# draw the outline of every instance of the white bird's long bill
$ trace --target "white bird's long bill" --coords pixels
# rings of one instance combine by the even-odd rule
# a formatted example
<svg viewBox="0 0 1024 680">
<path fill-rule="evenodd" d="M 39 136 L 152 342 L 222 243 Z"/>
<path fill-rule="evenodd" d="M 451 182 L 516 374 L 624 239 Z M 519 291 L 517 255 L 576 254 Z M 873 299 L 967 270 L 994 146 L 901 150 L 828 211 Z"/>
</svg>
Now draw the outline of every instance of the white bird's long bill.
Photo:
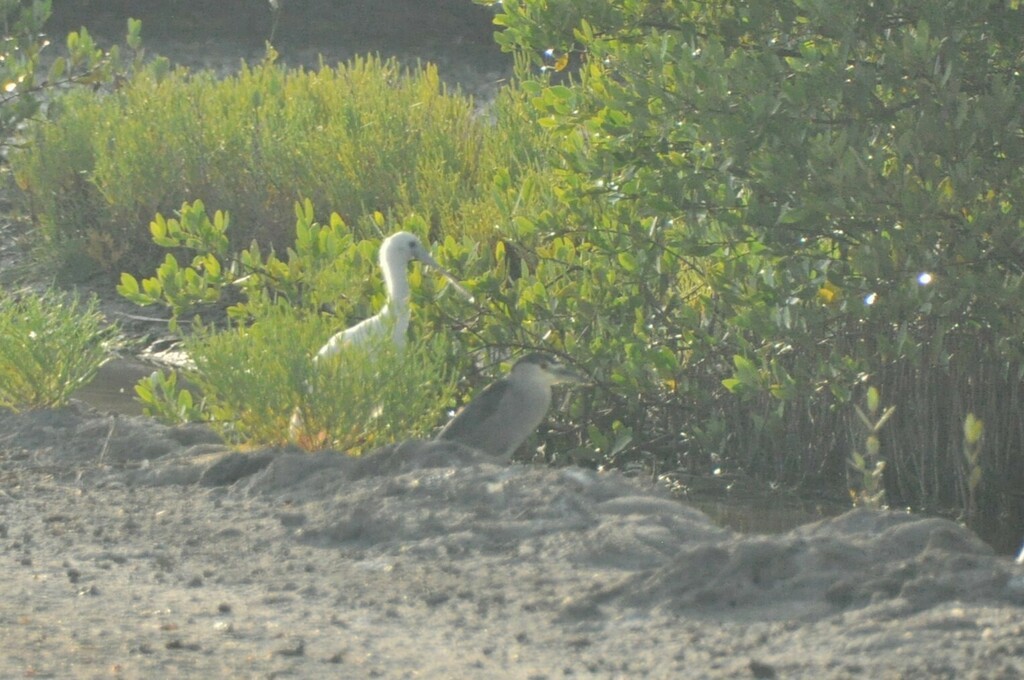
<svg viewBox="0 0 1024 680">
<path fill-rule="evenodd" d="M 475 302 L 475 298 L 470 292 L 460 285 L 460 284 L 453 276 L 442 270 L 442 274 L 454 288 L 470 302 Z"/>
<path fill-rule="evenodd" d="M 471 302 L 475 302 L 474 296 L 460 284 L 456 278 L 449 272 L 441 266 L 431 257 L 430 259 L 424 263 L 433 268 L 439 273 L 462 295 Z"/>
</svg>

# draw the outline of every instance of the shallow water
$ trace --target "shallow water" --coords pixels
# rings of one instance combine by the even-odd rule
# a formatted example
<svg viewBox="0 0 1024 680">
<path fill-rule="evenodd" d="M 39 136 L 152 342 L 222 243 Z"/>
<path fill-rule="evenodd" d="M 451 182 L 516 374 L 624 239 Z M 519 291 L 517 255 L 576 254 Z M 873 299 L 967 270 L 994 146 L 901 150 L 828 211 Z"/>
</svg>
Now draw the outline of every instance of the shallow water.
<svg viewBox="0 0 1024 680">
<path fill-rule="evenodd" d="M 787 532 L 795 527 L 838 515 L 849 510 L 849 506 L 837 502 L 803 501 L 791 497 L 767 498 L 762 495 L 753 498 L 698 496 L 686 496 L 683 501 L 699 509 L 706 514 L 718 525 L 746 534 L 774 534 Z"/>
<path fill-rule="evenodd" d="M 98 410 L 130 415 L 141 415 L 142 411 L 141 405 L 135 398 L 134 385 L 141 379 L 150 375 L 153 371 L 158 370 L 157 366 L 134 359 L 118 357 L 103 364 L 92 382 L 75 392 L 73 397 L 87 403 Z"/>
</svg>

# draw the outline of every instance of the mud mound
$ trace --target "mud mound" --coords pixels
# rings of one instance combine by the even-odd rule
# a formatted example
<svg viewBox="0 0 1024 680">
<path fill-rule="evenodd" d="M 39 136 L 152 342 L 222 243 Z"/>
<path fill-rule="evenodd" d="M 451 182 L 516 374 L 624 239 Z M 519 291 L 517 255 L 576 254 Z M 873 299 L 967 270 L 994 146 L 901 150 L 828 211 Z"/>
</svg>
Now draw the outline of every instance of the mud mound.
<svg viewBox="0 0 1024 680">
<path fill-rule="evenodd" d="M 748 536 L 716 527 L 704 514 L 672 499 L 659 489 L 613 473 L 496 464 L 484 455 L 458 445 L 410 441 L 358 458 L 284 450 L 232 451 L 203 428 L 168 428 L 141 417 L 108 416 L 78 406 L 0 417 L 0 586 L 6 594 L 0 613 L 8 643 L 0 658 L 0 676 L 220 676 L 537 677 L 580 675 L 607 677 L 955 677 L 969 671 L 992 677 L 1024 674 L 1021 568 L 999 557 L 968 530 L 943 520 L 861 510 L 773 536 Z"/>
<path fill-rule="evenodd" d="M 25 468 L 48 467 L 57 475 L 82 474 L 94 475 L 107 470 L 134 467 L 179 451 L 185 446 L 219 444 L 221 439 L 207 428 L 199 426 L 167 427 L 149 418 L 100 413 L 81 402 L 74 401 L 64 408 L 29 411 L 17 414 L 0 408 L 0 448 L 4 453 L 5 461 L 25 461 Z"/>
<path fill-rule="evenodd" d="M 1010 575 L 1005 560 L 967 529 L 946 520 L 862 509 L 775 536 L 742 536 L 715 526 L 706 515 L 671 499 L 660 490 L 619 475 L 572 468 L 559 470 L 497 465 L 481 453 L 440 442 L 408 442 L 359 459 L 338 458 L 337 454 L 281 456 L 235 492 L 265 494 L 304 508 L 293 538 L 311 545 L 338 549 L 356 559 L 376 559 L 391 555 L 420 555 L 454 561 L 488 555 L 511 555 L 633 575 L 604 589 L 565 604 L 568 609 L 583 609 L 591 615 L 607 604 L 677 613 L 690 611 L 774 618 L 826 616 L 842 610 L 897 599 L 910 610 L 926 608 L 953 599 L 984 600 L 1017 597 L 1006 588 Z"/>
</svg>

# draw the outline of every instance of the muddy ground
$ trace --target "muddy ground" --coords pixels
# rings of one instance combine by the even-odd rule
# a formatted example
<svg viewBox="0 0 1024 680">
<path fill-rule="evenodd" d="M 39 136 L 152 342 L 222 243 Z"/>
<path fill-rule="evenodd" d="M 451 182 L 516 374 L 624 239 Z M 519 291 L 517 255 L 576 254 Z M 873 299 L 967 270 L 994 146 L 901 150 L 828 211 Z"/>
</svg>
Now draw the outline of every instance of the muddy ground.
<svg viewBox="0 0 1024 680">
<path fill-rule="evenodd" d="M 415 441 L 356 460 L 333 452 L 310 454 L 284 450 L 231 451 L 201 427 L 167 428 L 142 417 L 110 415 L 76 404 L 59 410 L 0 415 L 0 630 L 4 630 L 0 677 L 209 677 L 556 678 L 1016 678 L 1024 676 L 1024 582 L 1021 569 L 960 526 L 944 520 L 861 510 L 768 537 L 733 533 L 648 484 L 594 471 L 495 464 L 473 450 Z"/>
</svg>

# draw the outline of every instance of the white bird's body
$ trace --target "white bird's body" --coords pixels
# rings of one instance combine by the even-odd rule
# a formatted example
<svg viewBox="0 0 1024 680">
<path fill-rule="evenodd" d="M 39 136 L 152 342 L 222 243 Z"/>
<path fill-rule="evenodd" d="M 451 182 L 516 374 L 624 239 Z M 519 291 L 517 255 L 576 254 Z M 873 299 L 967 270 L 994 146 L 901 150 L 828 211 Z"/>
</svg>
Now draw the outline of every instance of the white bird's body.
<svg viewBox="0 0 1024 680">
<path fill-rule="evenodd" d="M 377 314 L 335 334 L 318 351 L 313 360 L 315 365 L 321 361 L 335 357 L 347 347 L 390 338 L 395 347 L 401 349 L 405 344 L 410 318 L 410 288 L 408 276 L 408 265 L 413 260 L 418 260 L 435 269 L 443 276 L 462 294 L 472 301 L 472 296 L 458 284 L 455 278 L 438 264 L 415 235 L 403 231 L 393 234 L 384 240 L 379 251 L 379 260 L 386 288 L 387 302 Z M 304 423 L 300 409 L 296 408 L 291 417 L 289 427 L 291 438 L 299 442 L 306 436 Z"/>
<path fill-rule="evenodd" d="M 443 276 L 461 293 L 471 300 L 472 296 L 459 285 L 455 278 L 438 264 L 415 235 L 405 231 L 395 233 L 384 240 L 379 251 L 379 261 L 383 274 L 388 301 L 378 313 L 334 335 L 318 351 L 315 360 L 327 359 L 337 354 L 347 345 L 360 344 L 389 336 L 391 340 L 398 349 L 404 346 L 410 319 L 410 290 L 407 266 L 413 260 L 418 260 L 435 269 Z"/>
<path fill-rule="evenodd" d="M 335 356 L 345 347 L 351 345 L 358 345 L 386 337 L 390 334 L 391 341 L 398 348 L 404 347 L 410 319 L 410 310 L 408 304 L 408 292 L 406 299 L 400 302 L 385 304 L 377 314 L 333 335 L 318 351 L 314 359 L 315 362 Z"/>
</svg>

